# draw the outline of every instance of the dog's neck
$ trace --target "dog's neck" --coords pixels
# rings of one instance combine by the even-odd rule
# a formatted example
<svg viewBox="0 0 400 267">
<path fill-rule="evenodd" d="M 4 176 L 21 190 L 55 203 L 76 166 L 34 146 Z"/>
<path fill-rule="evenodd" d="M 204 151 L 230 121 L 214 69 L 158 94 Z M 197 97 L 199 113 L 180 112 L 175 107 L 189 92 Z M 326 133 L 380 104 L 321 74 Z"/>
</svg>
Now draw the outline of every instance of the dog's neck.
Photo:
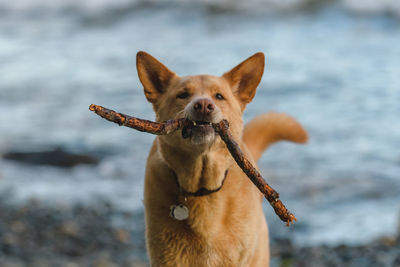
<svg viewBox="0 0 400 267">
<path fill-rule="evenodd" d="M 220 186 L 218 188 L 210 189 L 203 187 L 194 192 L 191 192 L 187 191 L 180 186 L 178 179 L 175 173 L 174 174 L 179 191 L 182 196 L 186 198 L 189 197 L 198 197 L 207 196 L 217 192 L 221 190 L 223 186 L 226 179 L 228 172 L 228 168 L 225 172 L 223 181 L 222 181 Z"/>
<path fill-rule="evenodd" d="M 159 143 L 159 150 L 164 160 L 169 167 L 176 175 L 180 188 L 187 192 L 196 192 L 203 188 L 206 190 L 215 190 L 221 187 L 224 180 L 226 171 L 232 163 L 232 160 L 226 147 L 221 143 L 215 143 L 207 145 L 188 147 L 176 147 L 161 139 Z"/>
</svg>

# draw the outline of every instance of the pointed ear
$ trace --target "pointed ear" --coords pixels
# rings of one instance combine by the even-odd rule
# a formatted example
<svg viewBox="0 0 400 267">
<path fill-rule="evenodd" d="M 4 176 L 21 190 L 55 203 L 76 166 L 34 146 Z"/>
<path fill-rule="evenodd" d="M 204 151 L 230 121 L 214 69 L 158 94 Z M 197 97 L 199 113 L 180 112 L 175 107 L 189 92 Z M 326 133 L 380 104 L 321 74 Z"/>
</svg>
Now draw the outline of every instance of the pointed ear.
<svg viewBox="0 0 400 267">
<path fill-rule="evenodd" d="M 248 104 L 252 100 L 255 95 L 257 87 L 261 80 L 264 70 L 265 58 L 263 53 L 259 52 L 250 57 L 238 65 L 228 72 L 222 76 L 227 80 L 236 96 L 242 103 L 244 105 Z"/>
<path fill-rule="evenodd" d="M 159 97 L 159 96 L 164 93 L 169 84 L 171 80 L 176 74 L 170 70 L 160 62 L 149 54 L 140 50 L 137 54 L 136 61 L 137 69 L 139 78 L 144 88 L 144 93 L 148 101 L 154 104 Z"/>
</svg>

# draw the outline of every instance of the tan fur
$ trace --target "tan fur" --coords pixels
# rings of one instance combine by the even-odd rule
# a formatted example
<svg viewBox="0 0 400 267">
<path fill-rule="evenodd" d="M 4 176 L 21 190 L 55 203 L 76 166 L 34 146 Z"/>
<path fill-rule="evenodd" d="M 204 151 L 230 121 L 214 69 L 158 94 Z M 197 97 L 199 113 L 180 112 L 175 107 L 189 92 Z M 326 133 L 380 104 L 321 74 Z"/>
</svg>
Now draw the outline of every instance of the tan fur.
<svg viewBox="0 0 400 267">
<path fill-rule="evenodd" d="M 148 158 L 146 170 L 144 198 L 146 227 L 146 238 L 149 257 L 152 266 L 269 266 L 269 253 L 268 230 L 262 208 L 262 195 L 234 162 L 225 145 L 216 134 L 209 134 L 203 140 L 201 135 L 196 141 L 192 138 L 183 139 L 180 131 L 167 136 L 159 136 L 155 139 Z M 223 117 L 229 121 L 232 133 L 249 159 L 258 159 L 268 145 L 282 139 L 299 142 L 306 142 L 307 134 L 295 120 L 283 114 L 260 115 L 243 130 L 242 113 L 246 106 L 252 99 L 263 74 L 264 64 L 264 55 L 260 53 L 255 54 L 222 76 L 203 75 L 180 77 L 144 51 L 137 54 L 137 66 L 139 77 L 144 87 L 146 97 L 153 105 L 157 121 L 161 121 L 189 116 L 194 102 L 204 97 L 216 105 L 216 110 L 210 116 L 209 121 Z M 220 191 L 206 196 L 185 198 L 178 187 L 177 181 L 184 191 L 194 192 L 203 187 L 211 190 L 221 186 L 226 169 L 228 174 Z M 170 217 L 170 206 L 176 204 L 185 204 L 189 210 L 189 219 L 180 221 Z M 187 91 L 187 97 L 177 97 Z M 224 99 L 218 99 L 217 93 L 221 94 Z"/>
</svg>

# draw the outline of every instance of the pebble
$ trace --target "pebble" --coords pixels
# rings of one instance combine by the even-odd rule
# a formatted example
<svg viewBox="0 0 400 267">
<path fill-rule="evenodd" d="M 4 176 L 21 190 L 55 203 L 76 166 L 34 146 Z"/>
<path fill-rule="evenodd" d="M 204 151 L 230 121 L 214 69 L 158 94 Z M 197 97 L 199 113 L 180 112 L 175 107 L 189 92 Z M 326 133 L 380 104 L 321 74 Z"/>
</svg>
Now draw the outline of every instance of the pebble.
<svg viewBox="0 0 400 267">
<path fill-rule="evenodd" d="M 99 159 L 92 155 L 86 154 L 80 153 L 82 154 L 72 153 L 67 151 L 61 148 L 55 148 L 55 149 L 43 151 L 8 151 L 1 156 L 5 159 L 20 162 L 25 164 L 36 165 L 49 165 L 57 167 L 70 168 L 80 164 L 99 164 Z"/>
</svg>

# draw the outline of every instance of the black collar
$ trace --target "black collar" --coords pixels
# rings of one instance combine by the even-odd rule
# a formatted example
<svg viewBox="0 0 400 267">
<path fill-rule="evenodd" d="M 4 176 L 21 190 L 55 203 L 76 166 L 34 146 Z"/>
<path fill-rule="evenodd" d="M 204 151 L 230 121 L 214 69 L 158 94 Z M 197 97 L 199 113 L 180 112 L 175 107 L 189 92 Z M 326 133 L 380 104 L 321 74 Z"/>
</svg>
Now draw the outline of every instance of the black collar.
<svg viewBox="0 0 400 267">
<path fill-rule="evenodd" d="M 176 174 L 174 173 L 176 180 L 177 185 L 181 193 L 185 196 L 192 196 L 197 197 L 206 196 L 219 191 L 222 187 L 226 179 L 228 172 L 228 170 L 226 170 L 224 175 L 224 179 L 223 179 L 220 187 L 211 190 L 203 187 L 198 190 L 194 192 L 190 192 L 183 189 L 180 185 Z"/>
</svg>

